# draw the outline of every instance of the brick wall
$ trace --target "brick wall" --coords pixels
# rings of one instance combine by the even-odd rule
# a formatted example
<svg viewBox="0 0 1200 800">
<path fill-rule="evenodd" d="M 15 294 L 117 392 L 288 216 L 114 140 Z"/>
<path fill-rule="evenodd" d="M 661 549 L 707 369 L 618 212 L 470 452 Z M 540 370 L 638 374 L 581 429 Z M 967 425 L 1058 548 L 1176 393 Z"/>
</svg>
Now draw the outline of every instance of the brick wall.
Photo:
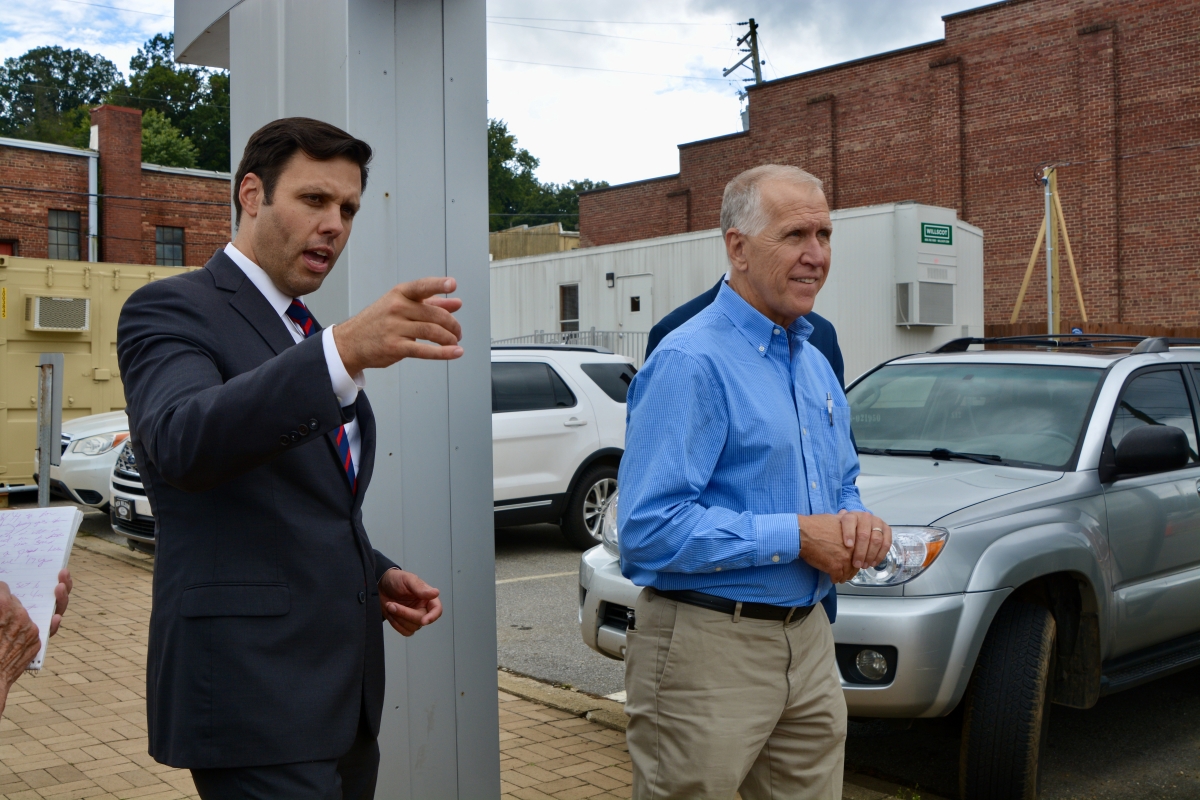
<svg viewBox="0 0 1200 800">
<path fill-rule="evenodd" d="M 203 266 L 213 254 L 231 240 L 230 181 L 222 178 L 210 178 L 146 170 L 142 170 L 142 193 L 147 200 L 141 207 L 141 240 L 140 263 L 155 264 L 155 235 L 157 225 L 184 228 L 184 266 Z"/>
<path fill-rule="evenodd" d="M 1034 178 L 1045 162 L 1071 162 L 1058 170 L 1058 183 L 1090 319 L 1104 323 L 1200 324 L 1200 281 L 1196 280 L 1195 222 L 1200 213 L 1200 35 L 1200 0 L 1124 2 L 1096 0 L 1012 0 L 945 17 L 946 39 L 775 81 L 750 89 L 750 131 L 681 146 L 679 175 L 587 193 L 581 197 L 581 239 L 585 247 L 679 232 L 678 197 L 687 195 L 690 230 L 717 227 L 723 185 L 744 168 L 770 162 L 800 165 L 824 180 L 831 207 L 842 208 L 909 199 L 949 207 L 985 231 L 985 319 L 1007 324 L 1043 213 L 1042 196 Z M 1021 321 L 1045 319 L 1044 274 L 1039 271 L 1025 298 Z M 1063 319 L 1081 318 L 1064 263 Z"/>
<path fill-rule="evenodd" d="M 81 236 L 81 257 L 86 258 L 88 219 L 87 197 L 88 183 L 88 158 L 13 147 L 0 146 L 0 185 L 13 188 L 0 188 L 0 241 L 16 242 L 15 254 L 20 256 L 46 258 L 48 250 L 48 213 L 50 209 L 80 212 Z"/>
<path fill-rule="evenodd" d="M 100 261 L 139 264 L 156 264 L 155 234 L 157 225 L 184 228 L 184 266 L 201 266 L 230 239 L 230 180 L 221 175 L 192 174 L 143 168 L 141 160 L 141 111 L 105 105 L 92 110 L 92 123 L 99 127 Z M 87 260 L 88 158 L 79 156 L 0 144 L 0 242 L 15 241 L 18 256 L 48 258 L 48 213 L 51 208 L 81 212 L 81 259 Z"/>
</svg>

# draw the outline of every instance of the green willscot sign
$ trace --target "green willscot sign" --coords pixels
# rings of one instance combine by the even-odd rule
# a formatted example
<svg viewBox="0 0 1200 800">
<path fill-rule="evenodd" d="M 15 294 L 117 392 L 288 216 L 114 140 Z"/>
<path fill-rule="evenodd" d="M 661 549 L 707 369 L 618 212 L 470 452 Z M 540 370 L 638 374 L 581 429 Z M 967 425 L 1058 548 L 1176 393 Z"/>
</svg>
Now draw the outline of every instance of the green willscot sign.
<svg viewBox="0 0 1200 800">
<path fill-rule="evenodd" d="M 921 223 L 921 242 L 924 243 L 942 245 L 952 245 L 952 226 L 943 224 L 925 223 Z"/>
</svg>

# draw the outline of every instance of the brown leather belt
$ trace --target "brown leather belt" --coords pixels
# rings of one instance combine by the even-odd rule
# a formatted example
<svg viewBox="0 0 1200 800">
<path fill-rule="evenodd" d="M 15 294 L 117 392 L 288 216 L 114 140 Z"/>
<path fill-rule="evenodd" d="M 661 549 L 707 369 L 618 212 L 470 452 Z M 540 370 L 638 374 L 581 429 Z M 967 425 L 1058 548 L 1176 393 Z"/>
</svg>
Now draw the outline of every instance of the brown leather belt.
<svg viewBox="0 0 1200 800">
<path fill-rule="evenodd" d="M 760 603 L 736 601 L 700 592 L 689 590 L 668 591 L 651 589 L 657 594 L 668 599 L 730 615 L 737 619 L 742 617 L 754 619 L 789 622 L 802 621 L 811 612 L 814 606 L 786 607 Z"/>
</svg>

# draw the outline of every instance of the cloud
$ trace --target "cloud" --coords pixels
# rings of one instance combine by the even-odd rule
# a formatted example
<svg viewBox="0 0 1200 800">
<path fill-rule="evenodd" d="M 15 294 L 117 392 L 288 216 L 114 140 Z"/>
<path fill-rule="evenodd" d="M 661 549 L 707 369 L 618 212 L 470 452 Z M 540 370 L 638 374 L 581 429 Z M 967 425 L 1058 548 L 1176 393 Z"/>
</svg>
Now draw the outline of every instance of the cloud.
<svg viewBox="0 0 1200 800">
<path fill-rule="evenodd" d="M 539 179 L 557 182 L 585 178 L 621 183 L 678 171 L 678 144 L 740 131 L 738 90 L 751 73 L 743 68 L 725 80 L 720 72 L 742 57 L 734 42 L 747 28 L 735 24 L 753 14 L 759 25 L 767 80 L 941 37 L 941 15 L 978 5 L 982 0 L 760 0 L 750 4 L 729 0 L 592 0 L 587 3 L 563 3 L 559 0 L 488 0 L 488 115 L 505 119 L 521 144 L 540 159 Z M 172 29 L 173 0 L 97 0 L 93 2 L 167 16 L 113 10 L 65 0 L 0 0 L 0 58 L 17 56 L 34 47 L 55 44 L 102 54 L 127 73 L 130 58 L 149 37 Z"/>
</svg>

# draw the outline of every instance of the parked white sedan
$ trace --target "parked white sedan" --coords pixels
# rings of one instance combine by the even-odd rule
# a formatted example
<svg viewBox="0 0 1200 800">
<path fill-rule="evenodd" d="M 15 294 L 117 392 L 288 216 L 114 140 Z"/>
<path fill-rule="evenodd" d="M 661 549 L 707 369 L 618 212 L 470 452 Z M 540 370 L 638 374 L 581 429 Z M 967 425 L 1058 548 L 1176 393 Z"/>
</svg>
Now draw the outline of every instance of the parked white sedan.
<svg viewBox="0 0 1200 800">
<path fill-rule="evenodd" d="M 544 522 L 559 523 L 567 540 L 583 550 L 601 543 L 600 515 L 606 501 L 616 489 L 618 468 L 624 445 L 627 388 L 636 371 L 630 359 L 598 347 L 554 345 L 509 345 L 492 347 L 492 409 L 495 525 L 506 526 Z"/>
<path fill-rule="evenodd" d="M 129 436 L 128 420 L 125 411 L 114 411 L 79 418 L 63 422 L 61 432 L 61 465 L 50 465 L 51 490 L 54 494 L 77 503 L 100 509 L 106 508 L 110 501 L 110 475 L 122 445 Z M 36 450 L 34 456 L 35 481 L 40 467 Z"/>
</svg>

